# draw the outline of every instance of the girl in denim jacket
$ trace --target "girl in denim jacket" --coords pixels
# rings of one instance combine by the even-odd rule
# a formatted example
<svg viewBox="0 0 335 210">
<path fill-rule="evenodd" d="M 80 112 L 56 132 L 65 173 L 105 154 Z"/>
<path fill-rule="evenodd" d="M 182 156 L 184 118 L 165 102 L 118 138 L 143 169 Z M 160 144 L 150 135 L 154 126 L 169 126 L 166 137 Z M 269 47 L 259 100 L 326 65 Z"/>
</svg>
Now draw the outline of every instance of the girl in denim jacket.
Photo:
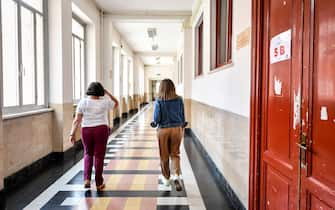
<svg viewBox="0 0 335 210">
<path fill-rule="evenodd" d="M 184 133 L 184 128 L 186 125 L 184 113 L 184 108 L 183 99 L 176 95 L 174 83 L 169 79 L 163 79 L 160 85 L 158 97 L 154 104 L 154 120 L 152 123 L 153 127 L 158 127 L 157 132 L 159 143 L 160 159 L 161 163 L 161 167 L 163 178 L 163 183 L 167 186 L 169 186 L 171 182 L 170 179 L 171 177 L 177 191 L 181 191 L 182 189 L 180 181 L 181 170 L 180 167 L 180 146 Z M 174 174 L 170 177 L 169 159 L 171 158 L 173 169 Z"/>
</svg>

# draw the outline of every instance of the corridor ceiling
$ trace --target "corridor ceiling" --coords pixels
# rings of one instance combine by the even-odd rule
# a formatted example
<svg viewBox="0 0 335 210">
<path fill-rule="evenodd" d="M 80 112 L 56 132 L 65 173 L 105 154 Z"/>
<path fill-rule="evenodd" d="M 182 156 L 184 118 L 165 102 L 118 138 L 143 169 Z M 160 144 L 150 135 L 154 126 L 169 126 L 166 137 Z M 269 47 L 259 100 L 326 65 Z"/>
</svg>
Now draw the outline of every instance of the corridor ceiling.
<svg viewBox="0 0 335 210">
<path fill-rule="evenodd" d="M 193 3 L 194 0 L 96 0 L 97 4 L 102 7 L 105 11 L 111 12 L 116 11 L 191 11 Z"/>
<path fill-rule="evenodd" d="M 96 0 L 97 5 L 107 14 L 112 16 L 114 25 L 134 51 L 139 54 L 145 65 L 166 65 L 173 64 L 173 62 L 176 58 L 177 51 L 182 39 L 182 27 L 184 20 L 191 16 L 192 6 L 194 0 L 113 0 Z M 153 41 L 148 37 L 147 28 L 157 28 L 157 36 L 156 41 L 159 47 L 156 51 L 151 50 Z M 160 56 L 160 60 L 156 58 Z"/>
</svg>

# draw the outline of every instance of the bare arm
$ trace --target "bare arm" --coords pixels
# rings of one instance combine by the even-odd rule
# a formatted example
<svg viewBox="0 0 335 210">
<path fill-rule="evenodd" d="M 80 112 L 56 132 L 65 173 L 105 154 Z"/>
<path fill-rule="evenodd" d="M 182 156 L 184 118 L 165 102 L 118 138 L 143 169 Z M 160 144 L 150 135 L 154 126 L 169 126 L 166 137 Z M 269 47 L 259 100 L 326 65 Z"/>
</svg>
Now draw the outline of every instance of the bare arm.
<svg viewBox="0 0 335 210">
<path fill-rule="evenodd" d="M 79 125 L 81 124 L 83 115 L 80 113 L 76 113 L 76 115 L 73 121 L 72 126 L 70 133 L 69 139 L 73 145 L 75 142 L 75 136 L 76 130 L 77 130 Z"/>
<path fill-rule="evenodd" d="M 105 89 L 105 94 L 108 95 L 115 104 L 115 107 L 114 108 L 118 107 L 119 103 L 117 99 L 110 93 L 109 94 L 108 90 Z"/>
</svg>

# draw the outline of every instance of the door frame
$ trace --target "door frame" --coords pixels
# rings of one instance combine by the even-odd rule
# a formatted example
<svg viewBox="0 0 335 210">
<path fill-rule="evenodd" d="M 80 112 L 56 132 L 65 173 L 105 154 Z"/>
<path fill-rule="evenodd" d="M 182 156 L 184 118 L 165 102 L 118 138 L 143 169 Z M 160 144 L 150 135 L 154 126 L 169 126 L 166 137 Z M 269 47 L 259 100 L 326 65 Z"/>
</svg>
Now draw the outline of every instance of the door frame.
<svg viewBox="0 0 335 210">
<path fill-rule="evenodd" d="M 262 44 L 263 36 L 263 21 L 262 19 L 264 11 L 263 12 L 262 0 L 252 0 L 252 27 L 251 41 L 252 39 L 251 48 L 251 81 L 250 104 L 250 143 L 249 166 L 249 195 L 248 210 L 254 210 L 259 209 L 260 203 L 260 168 L 261 138 L 261 121 L 262 93 L 263 89 L 262 84 L 262 56 L 263 42 Z"/>
</svg>

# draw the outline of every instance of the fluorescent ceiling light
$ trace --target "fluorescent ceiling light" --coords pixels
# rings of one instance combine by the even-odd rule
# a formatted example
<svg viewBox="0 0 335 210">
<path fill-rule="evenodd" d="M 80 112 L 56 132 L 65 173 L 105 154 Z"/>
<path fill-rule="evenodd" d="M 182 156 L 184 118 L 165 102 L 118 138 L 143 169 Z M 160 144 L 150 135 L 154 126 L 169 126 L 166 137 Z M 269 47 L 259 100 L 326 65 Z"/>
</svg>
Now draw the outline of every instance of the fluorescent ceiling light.
<svg viewBox="0 0 335 210">
<path fill-rule="evenodd" d="M 152 47 L 153 52 L 154 51 L 158 49 L 158 44 L 153 44 Z"/>
<path fill-rule="evenodd" d="M 156 28 L 148 28 L 148 34 L 149 38 L 152 38 L 158 35 L 157 34 Z"/>
</svg>

